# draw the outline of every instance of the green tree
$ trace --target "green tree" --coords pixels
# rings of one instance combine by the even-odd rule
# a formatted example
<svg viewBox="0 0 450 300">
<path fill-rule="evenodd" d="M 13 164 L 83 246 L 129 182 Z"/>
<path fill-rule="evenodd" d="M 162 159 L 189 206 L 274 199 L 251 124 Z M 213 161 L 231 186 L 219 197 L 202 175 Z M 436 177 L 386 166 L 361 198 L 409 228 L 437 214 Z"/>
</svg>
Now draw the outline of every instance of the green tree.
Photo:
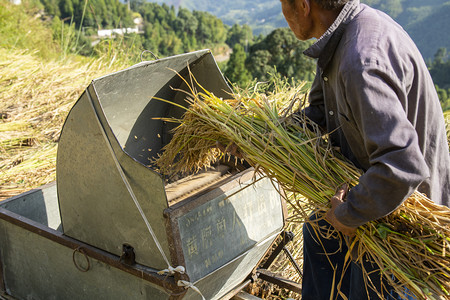
<svg viewBox="0 0 450 300">
<path fill-rule="evenodd" d="M 58 16 L 61 20 L 72 20 L 75 24 L 76 28 L 85 27 L 129 27 L 133 25 L 131 14 L 128 10 L 127 5 L 122 3 L 118 0 L 41 0 L 42 3 L 47 14 L 54 16 Z"/>
<path fill-rule="evenodd" d="M 244 86 L 252 79 L 248 71 L 245 66 L 246 55 L 243 46 L 239 44 L 235 44 L 234 48 L 226 67 L 225 75 L 229 81 L 236 84 L 240 86 Z"/>
<path fill-rule="evenodd" d="M 243 26 L 237 25 L 239 24 L 234 24 L 228 32 L 226 42 L 233 49 L 235 44 L 240 44 L 244 46 L 244 47 L 248 47 L 248 45 L 251 45 L 253 40 L 253 35 L 252 30 L 249 26 L 245 24 Z"/>
<path fill-rule="evenodd" d="M 268 72 L 272 73 L 276 70 L 282 76 L 288 78 L 294 78 L 298 80 L 312 80 L 313 73 L 315 69 L 315 62 L 304 55 L 303 51 L 311 45 L 311 41 L 306 42 L 298 40 L 289 28 L 279 28 L 272 32 L 261 41 L 254 44 L 250 49 L 249 55 L 247 59 L 246 65 L 252 76 L 262 80 L 268 80 Z"/>
<path fill-rule="evenodd" d="M 59 8 L 59 1 L 57 0 L 41 0 L 42 3 L 47 14 L 54 16 L 62 17 L 61 16 L 61 12 Z"/>
<path fill-rule="evenodd" d="M 181 7 L 178 13 L 178 20 L 182 21 L 183 26 L 180 28 L 180 31 L 185 32 L 189 35 L 193 35 L 195 34 L 198 27 L 198 21 L 196 17 L 188 10 Z"/>
<path fill-rule="evenodd" d="M 271 78 L 270 74 L 276 73 L 276 66 L 271 63 L 272 54 L 267 50 L 260 50 L 252 51 L 250 55 L 247 57 L 246 64 L 247 68 L 252 76 L 252 77 L 256 78 L 260 81 L 267 81 Z"/>
<path fill-rule="evenodd" d="M 441 88 L 438 87 L 440 86 L 435 85 L 436 89 L 440 102 L 443 111 L 450 110 L 450 99 L 449 97 L 450 93 L 450 89 L 446 90 Z"/>
<path fill-rule="evenodd" d="M 440 48 L 436 53 L 430 67 L 430 73 L 432 77 L 435 84 L 444 89 L 450 89 L 450 60 L 448 59 L 447 50 L 446 48 Z"/>
<path fill-rule="evenodd" d="M 66 0 L 64 1 L 60 1 L 59 4 L 60 13 L 61 12 L 63 13 L 61 14 L 73 16 L 74 14 L 74 9 L 73 4 L 71 0 Z"/>
<path fill-rule="evenodd" d="M 198 21 L 198 25 L 196 33 L 197 39 L 203 45 L 212 43 L 212 39 L 213 35 L 211 26 L 209 20 L 212 16 L 212 15 L 206 12 L 197 11 L 193 11 L 194 15 L 197 19 Z"/>
<path fill-rule="evenodd" d="M 440 65 L 444 64 L 447 60 L 448 56 L 447 51 L 447 49 L 442 47 L 438 49 L 434 56 L 434 59 L 433 64 L 436 65 Z"/>
<path fill-rule="evenodd" d="M 199 11 L 194 11 L 193 14 L 198 20 L 198 25 L 196 33 L 196 37 L 199 42 L 203 45 L 208 45 L 220 43 L 224 43 L 226 39 L 227 35 L 227 29 L 221 20 L 211 14 L 207 12 Z"/>
<path fill-rule="evenodd" d="M 436 90 L 440 99 L 443 100 L 440 102 L 443 102 L 448 99 L 448 94 L 446 90 L 444 89 L 439 88 L 436 84 L 435 86 Z"/>
</svg>

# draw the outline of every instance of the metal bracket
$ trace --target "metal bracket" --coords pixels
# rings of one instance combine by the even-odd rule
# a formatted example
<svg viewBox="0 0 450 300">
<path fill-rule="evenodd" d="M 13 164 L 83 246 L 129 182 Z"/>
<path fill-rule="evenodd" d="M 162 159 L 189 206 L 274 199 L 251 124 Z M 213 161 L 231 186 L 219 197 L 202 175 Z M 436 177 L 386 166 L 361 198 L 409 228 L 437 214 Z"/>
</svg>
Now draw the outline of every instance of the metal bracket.
<svg viewBox="0 0 450 300">
<path fill-rule="evenodd" d="M 122 253 L 119 260 L 121 262 L 128 265 L 133 265 L 136 263 L 135 258 L 135 254 L 134 249 L 131 245 L 124 243 L 122 246 Z"/>
<path fill-rule="evenodd" d="M 257 271 L 260 279 L 277 285 L 278 286 L 282 288 L 287 289 L 296 293 L 301 294 L 302 289 L 301 288 L 301 284 L 298 283 L 294 281 L 287 279 L 269 271 L 264 269 L 258 269 Z"/>
<path fill-rule="evenodd" d="M 302 272 L 300 267 L 293 256 L 289 250 L 286 246 L 289 242 L 293 241 L 294 237 L 293 232 L 289 231 L 284 231 L 280 234 L 282 238 L 280 242 L 267 259 L 261 267 L 256 269 L 256 274 L 259 279 L 278 285 L 279 287 L 287 289 L 300 294 L 301 292 L 301 285 L 294 281 L 281 277 L 276 274 L 269 271 L 268 270 L 271 265 L 278 256 L 282 251 L 286 254 L 296 270 L 299 275 L 302 276 Z"/>
</svg>

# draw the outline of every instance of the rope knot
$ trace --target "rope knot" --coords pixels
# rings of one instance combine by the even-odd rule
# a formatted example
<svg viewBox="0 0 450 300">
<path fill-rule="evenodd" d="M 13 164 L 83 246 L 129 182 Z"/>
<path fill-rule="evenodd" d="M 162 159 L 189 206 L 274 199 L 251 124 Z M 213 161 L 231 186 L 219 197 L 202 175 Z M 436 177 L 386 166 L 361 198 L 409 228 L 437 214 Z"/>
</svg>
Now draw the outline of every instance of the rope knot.
<svg viewBox="0 0 450 300">
<path fill-rule="evenodd" d="M 162 270 L 158 272 L 157 273 L 157 274 L 162 275 L 174 275 L 175 273 L 184 274 L 185 274 L 185 268 L 182 266 L 178 266 L 175 268 L 171 266 L 170 266 L 166 269 Z"/>
<path fill-rule="evenodd" d="M 194 284 L 188 281 L 182 280 L 178 280 L 177 285 L 186 289 L 192 288 L 190 289 L 192 289 L 199 294 L 202 298 L 202 300 L 206 300 L 205 299 L 201 292 L 198 288 L 194 286 Z"/>
</svg>

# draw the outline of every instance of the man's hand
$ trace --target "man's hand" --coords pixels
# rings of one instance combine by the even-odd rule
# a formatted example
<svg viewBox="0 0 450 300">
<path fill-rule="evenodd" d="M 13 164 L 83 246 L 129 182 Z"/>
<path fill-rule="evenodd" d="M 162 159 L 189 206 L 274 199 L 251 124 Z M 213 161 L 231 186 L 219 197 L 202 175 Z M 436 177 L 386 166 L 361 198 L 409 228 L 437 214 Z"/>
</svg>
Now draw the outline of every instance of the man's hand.
<svg viewBox="0 0 450 300">
<path fill-rule="evenodd" d="M 244 158 L 243 157 L 242 154 L 239 149 L 237 145 L 234 143 L 231 144 L 227 147 L 220 143 L 221 142 L 216 141 L 216 147 L 224 153 L 228 153 L 240 159 Z"/>
<path fill-rule="evenodd" d="M 334 196 L 330 199 L 332 208 L 326 213 L 326 218 L 329 223 L 335 228 L 343 234 L 351 237 L 355 235 L 356 233 L 356 227 L 350 227 L 345 225 L 338 221 L 335 215 L 335 209 L 340 205 L 344 203 L 344 201 L 343 200 L 347 192 L 348 188 L 346 184 L 341 187 L 338 190 Z"/>
</svg>

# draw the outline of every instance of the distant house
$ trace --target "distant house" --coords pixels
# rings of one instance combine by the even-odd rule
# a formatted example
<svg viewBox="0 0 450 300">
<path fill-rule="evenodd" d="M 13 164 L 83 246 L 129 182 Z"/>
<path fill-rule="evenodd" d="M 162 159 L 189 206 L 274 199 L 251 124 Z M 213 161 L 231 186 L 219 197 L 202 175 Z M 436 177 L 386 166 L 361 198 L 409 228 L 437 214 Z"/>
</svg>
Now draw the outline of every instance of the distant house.
<svg viewBox="0 0 450 300">
<path fill-rule="evenodd" d="M 138 34 L 139 32 L 139 30 L 137 26 L 134 28 L 124 28 L 106 29 L 102 29 L 97 31 L 97 34 L 99 38 L 113 37 L 114 36 L 127 34 L 131 33 L 135 33 Z"/>
<path fill-rule="evenodd" d="M 106 29 L 101 29 L 97 31 L 98 38 L 114 37 L 112 36 L 121 35 L 132 33 L 140 34 L 144 32 L 142 27 L 143 21 L 142 16 L 141 18 L 139 14 L 137 17 L 133 18 L 133 21 L 136 26 L 133 28 L 126 28 Z"/>
</svg>

